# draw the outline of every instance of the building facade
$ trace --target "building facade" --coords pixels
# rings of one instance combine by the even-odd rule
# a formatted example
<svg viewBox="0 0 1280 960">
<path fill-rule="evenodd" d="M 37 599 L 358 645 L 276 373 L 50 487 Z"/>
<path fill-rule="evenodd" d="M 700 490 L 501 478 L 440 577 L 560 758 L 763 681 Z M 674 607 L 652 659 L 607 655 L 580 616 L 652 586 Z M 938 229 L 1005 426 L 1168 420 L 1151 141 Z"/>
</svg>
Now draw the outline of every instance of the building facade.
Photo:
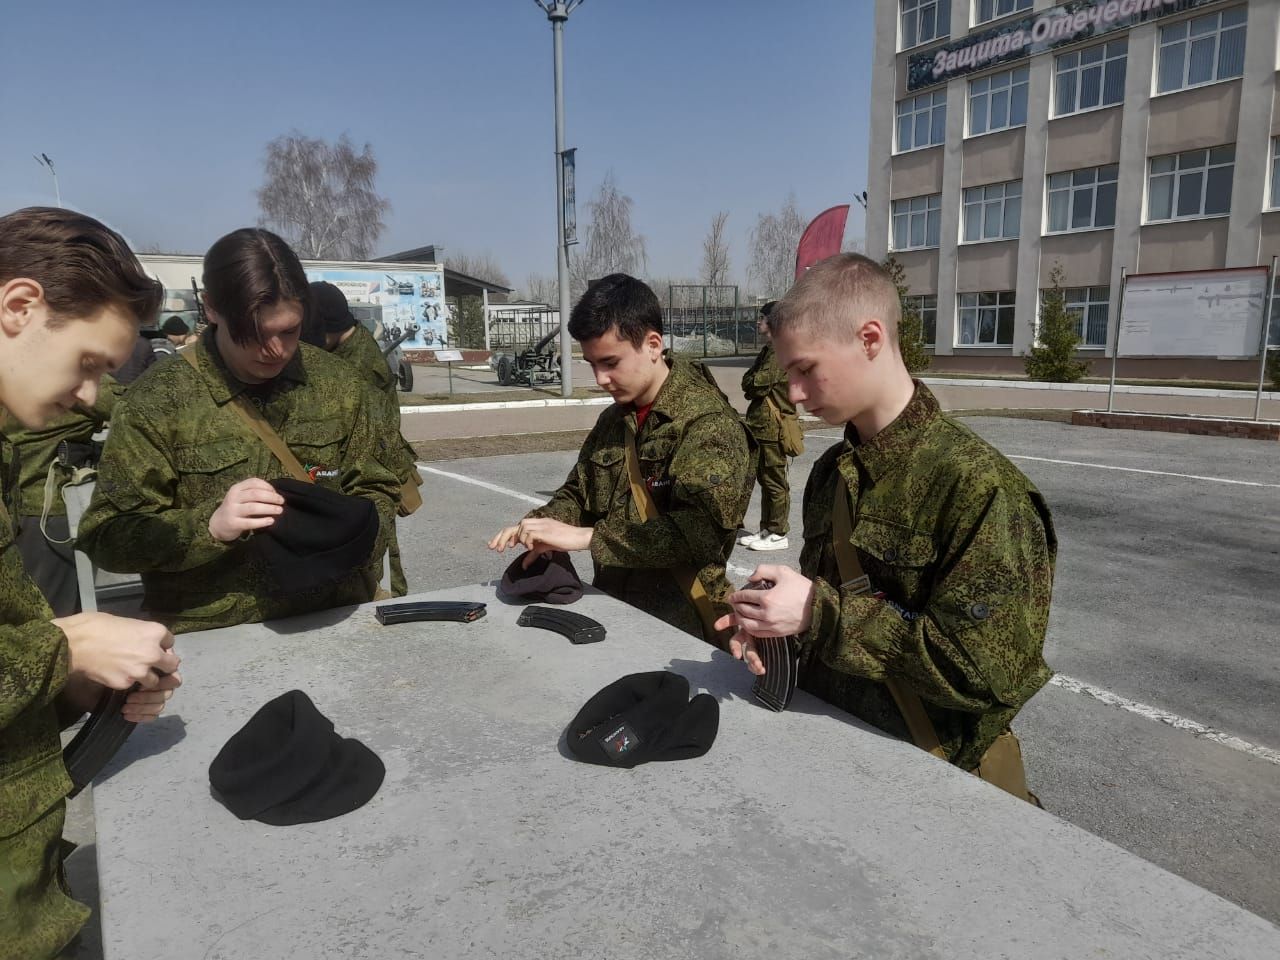
<svg viewBox="0 0 1280 960">
<path fill-rule="evenodd" d="M 876 260 L 891 254 L 901 263 L 934 344 L 934 370 L 1018 371 L 1033 340 L 1038 304 L 1056 266 L 1061 268 L 1068 308 L 1079 317 L 1083 358 L 1111 357 L 1123 275 L 1266 266 L 1280 250 L 1280 100 L 1277 96 L 1280 0 L 1077 0 L 1056 5 L 1045 0 L 876 0 L 866 248 Z M 1253 360 L 1121 359 L 1121 376 L 1257 379 L 1257 356 Z M 1272 322 L 1271 343 L 1280 343 L 1280 319 Z"/>
</svg>

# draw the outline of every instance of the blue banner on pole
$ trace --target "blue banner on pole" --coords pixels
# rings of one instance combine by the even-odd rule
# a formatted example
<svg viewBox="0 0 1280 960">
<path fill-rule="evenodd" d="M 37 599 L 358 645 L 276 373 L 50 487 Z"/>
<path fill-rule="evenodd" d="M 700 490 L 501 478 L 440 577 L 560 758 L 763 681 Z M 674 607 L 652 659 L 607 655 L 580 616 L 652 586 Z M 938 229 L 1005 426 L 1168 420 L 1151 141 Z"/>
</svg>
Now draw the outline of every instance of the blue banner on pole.
<svg viewBox="0 0 1280 960">
<path fill-rule="evenodd" d="M 575 162 L 576 148 L 569 148 L 561 152 L 561 166 L 564 233 L 563 241 L 566 246 L 578 243 L 576 229 L 576 207 Z"/>
</svg>

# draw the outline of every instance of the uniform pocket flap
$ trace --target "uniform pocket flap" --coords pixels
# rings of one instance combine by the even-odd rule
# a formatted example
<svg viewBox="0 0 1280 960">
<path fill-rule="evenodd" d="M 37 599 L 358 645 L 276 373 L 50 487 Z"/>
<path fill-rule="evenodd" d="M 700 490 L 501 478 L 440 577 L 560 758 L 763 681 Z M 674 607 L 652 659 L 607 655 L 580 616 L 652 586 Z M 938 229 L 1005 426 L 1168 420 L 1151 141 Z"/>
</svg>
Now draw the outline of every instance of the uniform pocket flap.
<svg viewBox="0 0 1280 960">
<path fill-rule="evenodd" d="M 605 448 L 595 451 L 590 457 L 590 461 L 594 466 L 602 468 L 611 468 L 615 466 L 624 459 L 624 452 L 622 448 L 616 447 L 611 448 Z"/>
<path fill-rule="evenodd" d="M 343 442 L 346 436 L 346 432 L 341 424 L 332 420 L 292 421 L 287 430 L 287 442 L 291 447 L 297 445 L 312 447 L 325 447 Z"/>
<path fill-rule="evenodd" d="M 248 458 L 245 441 L 237 437 L 226 437 L 193 444 L 189 444 L 175 447 L 173 456 L 175 469 L 180 473 L 213 473 L 221 471 Z"/>
<path fill-rule="evenodd" d="M 902 525 L 868 516 L 860 518 L 857 522 L 851 538 L 852 543 L 860 550 L 880 560 L 888 566 L 925 567 L 934 562 L 938 553 L 932 538 L 926 534 L 922 534 Z"/>
</svg>

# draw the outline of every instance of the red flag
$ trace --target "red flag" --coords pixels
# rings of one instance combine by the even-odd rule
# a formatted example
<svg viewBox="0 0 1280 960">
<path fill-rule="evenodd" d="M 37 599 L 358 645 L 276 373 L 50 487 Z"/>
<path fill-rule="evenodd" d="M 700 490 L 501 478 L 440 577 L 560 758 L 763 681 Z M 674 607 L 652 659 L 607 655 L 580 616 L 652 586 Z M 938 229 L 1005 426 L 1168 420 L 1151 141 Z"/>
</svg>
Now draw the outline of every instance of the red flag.
<svg viewBox="0 0 1280 960">
<path fill-rule="evenodd" d="M 850 205 L 844 204 L 827 209 L 812 220 L 803 233 L 798 245 L 796 260 L 795 279 L 799 279 L 807 269 L 816 263 L 840 252 L 844 232 Z"/>
</svg>

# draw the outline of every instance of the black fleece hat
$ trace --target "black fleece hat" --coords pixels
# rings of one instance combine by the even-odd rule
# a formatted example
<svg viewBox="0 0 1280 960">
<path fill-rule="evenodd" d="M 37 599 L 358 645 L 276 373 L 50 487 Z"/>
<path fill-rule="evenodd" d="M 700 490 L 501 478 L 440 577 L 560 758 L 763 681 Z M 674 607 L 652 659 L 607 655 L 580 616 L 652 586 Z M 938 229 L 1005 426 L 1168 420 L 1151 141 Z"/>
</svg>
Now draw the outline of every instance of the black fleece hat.
<svg viewBox="0 0 1280 960">
<path fill-rule="evenodd" d="M 287 825 L 331 819 L 357 809 L 374 796 L 384 780 L 385 768 L 378 756 L 357 740 L 341 738 L 304 692 L 295 689 L 268 702 L 222 747 L 209 768 L 209 779 L 220 801 L 241 820 L 253 819 L 273 825 Z"/>
<path fill-rule="evenodd" d="M 320 486 L 289 478 L 271 480 L 271 484 L 285 499 L 284 510 L 271 525 L 259 531 L 252 539 L 272 581 L 269 586 L 280 596 L 304 592 L 335 583 L 371 562 L 380 522 L 374 504 L 365 498 L 341 494 Z"/>
<path fill-rule="evenodd" d="M 628 768 L 650 761 L 668 761 L 700 757 L 710 750 L 718 731 L 719 710 L 716 698 L 702 693 L 689 700 L 689 683 L 683 676 L 666 671 L 630 674 L 604 687 L 584 705 L 570 724 L 566 734 L 568 748 L 579 759 L 590 763 Z"/>
<path fill-rule="evenodd" d="M 523 568 L 524 555 L 517 556 L 505 571 L 498 589 L 499 595 L 505 599 L 554 604 L 570 604 L 583 597 L 584 587 L 567 552 L 555 551 L 533 560 L 528 569 Z"/>
<path fill-rule="evenodd" d="M 357 322 L 342 291 L 334 284 L 323 281 L 309 283 L 310 297 L 310 306 L 313 320 L 324 333 L 341 333 L 355 326 Z"/>
</svg>

